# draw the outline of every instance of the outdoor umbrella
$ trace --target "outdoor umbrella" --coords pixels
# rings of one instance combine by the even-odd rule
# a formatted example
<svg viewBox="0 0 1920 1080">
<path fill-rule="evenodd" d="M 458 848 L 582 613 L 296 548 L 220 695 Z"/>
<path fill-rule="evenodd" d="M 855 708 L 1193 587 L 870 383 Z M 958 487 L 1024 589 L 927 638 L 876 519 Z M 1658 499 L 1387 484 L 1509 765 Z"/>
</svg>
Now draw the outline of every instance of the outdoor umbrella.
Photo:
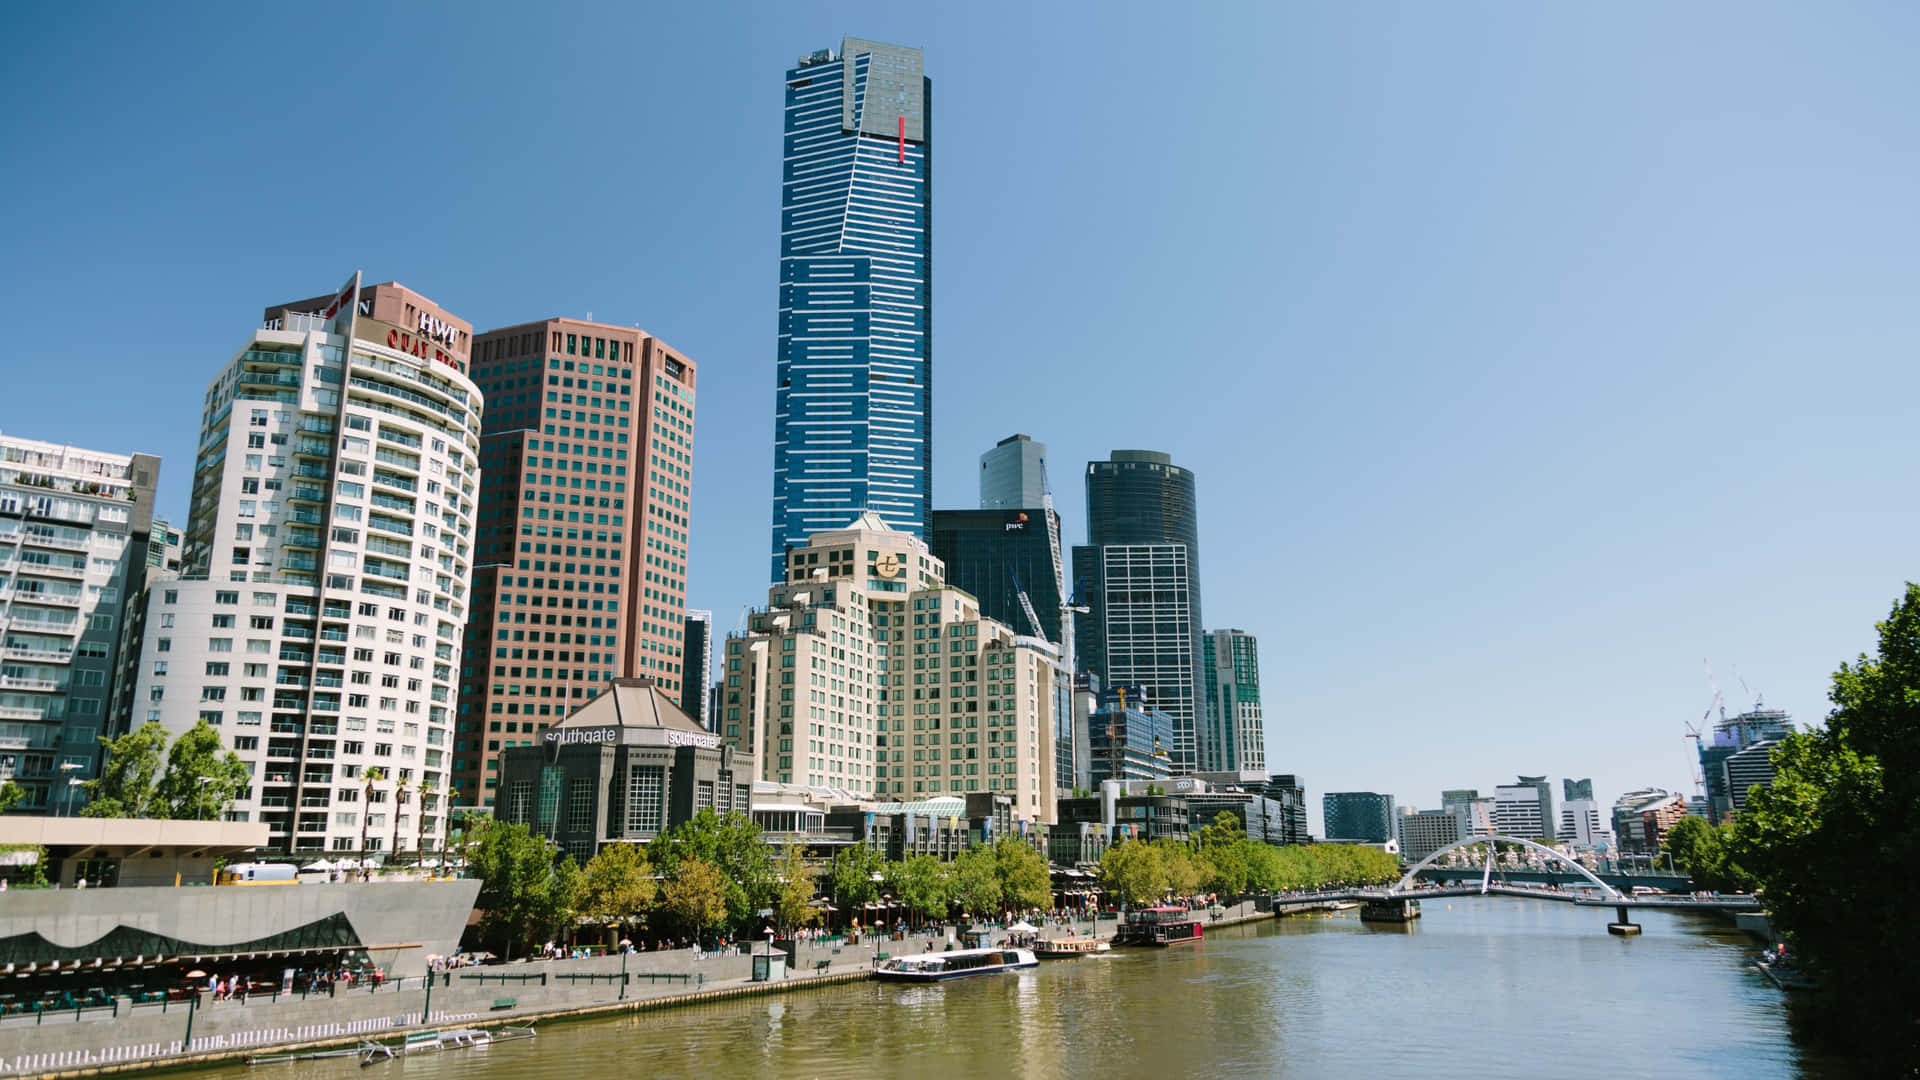
<svg viewBox="0 0 1920 1080">
<path fill-rule="evenodd" d="M 205 971 L 197 969 L 186 973 L 185 979 L 195 979 L 206 978 L 207 974 Z"/>
</svg>

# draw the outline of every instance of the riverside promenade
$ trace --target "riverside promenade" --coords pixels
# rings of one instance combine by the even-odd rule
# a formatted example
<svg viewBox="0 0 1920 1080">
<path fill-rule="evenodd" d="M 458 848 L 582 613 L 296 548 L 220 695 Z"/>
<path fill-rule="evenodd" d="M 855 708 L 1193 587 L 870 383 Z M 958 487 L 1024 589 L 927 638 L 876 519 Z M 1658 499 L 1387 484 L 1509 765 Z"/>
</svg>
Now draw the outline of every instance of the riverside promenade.
<svg viewBox="0 0 1920 1080">
<path fill-rule="evenodd" d="M 135 1005 L 125 997 L 103 1008 L 0 1019 L 0 1077 L 78 1077 L 231 1061 L 257 1055 L 306 1052 L 437 1027 L 515 1024 L 647 1010 L 731 997 L 798 991 L 870 977 L 877 953 L 923 948 L 944 939 L 922 935 L 901 942 L 866 939 L 860 945 L 823 941 L 799 946 L 796 964 L 783 981 L 753 982 L 750 955 L 699 957 L 687 949 L 571 960 L 534 961 L 458 969 L 429 976 L 390 980 L 378 987 L 310 994 L 254 995 L 246 1001 L 214 1001 L 204 992 L 189 1003 Z"/>
</svg>

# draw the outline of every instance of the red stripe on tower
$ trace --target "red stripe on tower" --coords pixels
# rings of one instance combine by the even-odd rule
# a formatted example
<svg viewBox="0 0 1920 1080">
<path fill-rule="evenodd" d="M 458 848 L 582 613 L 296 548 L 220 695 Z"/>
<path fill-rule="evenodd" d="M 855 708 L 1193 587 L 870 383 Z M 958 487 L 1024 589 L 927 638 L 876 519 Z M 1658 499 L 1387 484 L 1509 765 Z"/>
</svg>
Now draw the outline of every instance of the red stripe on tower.
<svg viewBox="0 0 1920 1080">
<path fill-rule="evenodd" d="M 905 162 L 905 121 L 904 116 L 899 116 L 899 140 L 898 147 L 900 164 Z"/>
</svg>

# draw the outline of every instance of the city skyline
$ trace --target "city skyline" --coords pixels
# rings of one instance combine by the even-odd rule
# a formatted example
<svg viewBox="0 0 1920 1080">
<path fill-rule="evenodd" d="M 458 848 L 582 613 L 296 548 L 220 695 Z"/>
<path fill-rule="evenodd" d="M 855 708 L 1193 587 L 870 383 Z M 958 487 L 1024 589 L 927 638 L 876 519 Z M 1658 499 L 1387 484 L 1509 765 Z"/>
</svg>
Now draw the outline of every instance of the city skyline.
<svg viewBox="0 0 1920 1080">
<path fill-rule="evenodd" d="M 976 456 L 1013 430 L 1049 443 L 1058 477 L 1126 445 L 1162 448 L 1201 477 L 1210 628 L 1240 626 L 1261 640 L 1270 770 L 1302 774 L 1314 790 L 1428 792 L 1525 773 L 1592 777 L 1601 800 L 1647 785 L 1692 792 L 1686 723 L 1710 700 L 1699 658 L 1738 665 L 1772 704 L 1817 723 L 1831 670 L 1859 651 L 1913 569 L 1914 511 L 1875 497 L 1916 454 L 1897 404 L 1910 396 L 1915 333 L 1898 312 L 1915 283 L 1897 183 L 1913 139 L 1898 121 L 1896 31 L 1778 8 L 1749 12 L 1744 47 L 1660 52 L 1650 40 L 1717 41 L 1712 12 L 1662 12 L 1651 35 L 1547 11 L 1466 28 L 1420 14 L 1390 28 L 1343 13 L 1204 13 L 1169 43 L 1141 18 L 1095 22 L 1083 61 L 958 20 L 870 11 L 814 20 L 781 11 L 735 33 L 729 56 L 667 60 L 635 94 L 630 75 L 590 73 L 563 94 L 510 78 L 495 88 L 458 73 L 467 57 L 599 31 L 673 42 L 720 34 L 718 15 L 640 26 L 606 15 L 567 30 L 437 25 L 426 13 L 401 13 L 390 32 L 433 42 L 419 71 L 394 71 L 354 52 L 342 77 L 415 100 L 437 135 L 430 168 L 394 170 L 391 205 L 339 201 L 341 173 L 322 167 L 263 180 L 226 167 L 286 117 L 327 115 L 328 87 L 271 86 L 249 96 L 167 61 L 290 31 L 275 12 L 139 12 L 81 35 L 63 12 L 20 8 L 3 17 L 26 59 L 0 80 L 55 107 L 3 120 L 11 143 L 38 148 L 47 167 L 5 180 L 11 201 L 37 210 L 10 223 L 4 311 L 24 331 L 6 434 L 164 460 L 156 515 L 183 522 L 207 358 L 226 355 L 264 296 L 306 295 L 354 267 L 416 288 L 485 327 L 563 313 L 648 328 L 707 366 L 687 602 L 716 610 L 720 633 L 765 592 L 770 357 L 779 99 L 766 74 L 843 32 L 924 47 L 943 91 L 941 354 L 969 372 L 942 380 L 932 507 L 972 506 Z M 1201 81 L 1122 119 L 1118 78 L 1098 56 L 1223 53 Z M 152 328 L 139 349 L 102 351 L 86 406 L 70 411 L 68 325 L 96 319 L 106 294 L 117 318 Z M 534 135 L 615 158 L 541 176 L 487 163 Z M 1018 64 L 1060 101 L 1051 124 L 1008 126 L 1027 92 L 994 74 Z M 495 238 L 567 253 L 535 270 L 465 239 L 473 221 L 503 219 Z M 133 92 L 81 81 L 81 40 L 125 60 Z M 295 213 L 329 220 L 323 233 L 266 261 L 256 245 Z M 633 108 L 695 80 L 708 92 L 701 109 Z M 617 121 L 646 145 L 640 168 L 597 139 Z M 1621 53 L 1637 58 L 1626 122 L 1609 96 Z M 89 168 L 98 138 L 113 138 L 137 170 Z M 1151 129 L 1170 144 L 1142 169 L 1127 136 Z M 1082 542 L 1085 523 L 1071 493 L 1060 499 L 1065 543 Z M 1135 341 L 1150 301 L 1172 346 Z M 181 115 L 203 134 L 193 147 L 168 143 Z M 1022 184 L 1008 185 L 988 165 L 1022 164 Z M 1271 49 L 1275 85 L 1250 81 Z M 1435 746 L 1434 731 L 1483 733 Z"/>
</svg>

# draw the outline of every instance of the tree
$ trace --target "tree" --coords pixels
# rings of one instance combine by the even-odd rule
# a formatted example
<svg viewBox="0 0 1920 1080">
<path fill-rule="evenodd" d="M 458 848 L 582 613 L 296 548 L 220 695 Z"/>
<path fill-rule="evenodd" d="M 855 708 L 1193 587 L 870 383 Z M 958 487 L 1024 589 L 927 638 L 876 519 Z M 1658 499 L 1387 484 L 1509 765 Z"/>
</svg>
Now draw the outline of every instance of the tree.
<svg viewBox="0 0 1920 1080">
<path fill-rule="evenodd" d="M 1239 896 L 1247 891 L 1251 873 L 1251 849 L 1260 846 L 1257 842 L 1241 837 L 1228 843 L 1202 847 L 1201 854 L 1212 874 L 1207 884 L 1213 891 L 1230 896 Z"/>
<path fill-rule="evenodd" d="M 1729 825 L 1714 826 L 1696 815 L 1681 818 L 1668 830 L 1661 844 L 1662 851 L 1672 855 L 1674 863 L 1687 872 L 1695 888 L 1717 891 L 1746 891 L 1754 885 L 1753 879 L 1732 860 L 1733 828 Z"/>
<path fill-rule="evenodd" d="M 1125 840 L 1110 847 L 1102 856 L 1098 873 L 1103 888 L 1109 894 L 1117 897 L 1130 906 L 1142 906 L 1157 902 L 1168 889 L 1168 878 L 1162 851 L 1144 840 Z"/>
<path fill-rule="evenodd" d="M 166 817 L 166 804 L 159 798 L 158 787 L 167 739 L 165 728 L 156 721 L 148 721 L 138 729 L 113 739 L 100 738 L 107 755 L 101 777 L 84 783 L 89 799 L 81 814 L 87 817 Z"/>
<path fill-rule="evenodd" d="M 409 788 L 408 780 L 403 775 L 394 783 L 394 805 L 392 815 L 391 859 L 397 863 L 401 852 L 400 841 L 400 828 L 401 808 L 406 805 Z"/>
<path fill-rule="evenodd" d="M 26 798 L 26 790 L 10 780 L 0 784 L 0 813 L 7 813 Z"/>
<path fill-rule="evenodd" d="M 804 851 L 797 842 L 784 845 L 775 864 L 775 871 L 778 882 L 773 904 L 779 926 L 789 929 L 806 925 L 818 920 L 824 913 L 811 905 L 816 893 L 813 875 L 805 860 Z"/>
<path fill-rule="evenodd" d="M 645 850 L 641 845 L 628 843 L 608 843 L 586 864 L 580 909 L 581 914 L 603 924 L 623 926 L 635 923 L 655 900 L 658 890 Z"/>
<path fill-rule="evenodd" d="M 912 912 L 929 919 L 945 918 L 951 904 L 952 882 L 948 867 L 930 856 L 913 855 L 900 862 L 888 864 L 885 875 L 887 885 L 897 899 Z"/>
<path fill-rule="evenodd" d="M 416 842 L 415 847 L 416 863 L 424 863 L 423 837 L 428 811 L 436 806 L 436 784 L 430 777 L 422 780 L 418 790 L 418 805 L 415 817 L 416 827 Z"/>
<path fill-rule="evenodd" d="M 378 767 L 371 767 L 366 769 L 363 775 L 363 787 L 361 817 L 361 857 L 364 864 L 368 847 L 368 831 L 375 785 L 385 779 L 384 771 Z M 367 873 L 363 866 L 363 877 Z"/>
<path fill-rule="evenodd" d="M 648 854 L 665 879 L 676 877 L 681 861 L 698 860 L 719 871 L 724 884 L 728 914 L 725 923 L 739 933 L 752 929 L 758 918 L 758 911 L 770 906 L 776 889 L 772 855 L 761 836 L 761 830 L 746 815 L 736 811 L 722 815 L 705 808 L 694 817 L 655 839 Z"/>
<path fill-rule="evenodd" d="M 1920 1075 L 1920 992 L 1920 956 L 1910 947 L 1905 930 L 1911 907 L 1908 888 L 1920 855 L 1920 586 L 1910 583 L 1886 620 L 1878 624 L 1878 655 L 1843 664 L 1833 676 L 1826 730 L 1793 734 L 1772 752 L 1776 774 L 1770 786 L 1750 788 L 1733 833 L 1732 854 L 1760 880 L 1774 926 L 1784 934 L 1822 990 L 1807 1001 L 1814 1034 L 1872 1061 L 1874 1075 Z"/>
<path fill-rule="evenodd" d="M 166 756 L 166 768 L 156 787 L 156 807 L 165 806 L 165 816 L 182 820 L 219 820 L 252 779 L 244 762 L 231 750 L 222 751 L 220 733 L 202 719 L 173 743 Z"/>
<path fill-rule="evenodd" d="M 1160 850 L 1165 875 L 1166 887 L 1177 897 L 1189 897 L 1199 892 L 1202 886 L 1212 875 L 1212 869 L 1186 845 L 1175 840 L 1162 838 L 1153 845 Z"/>
<path fill-rule="evenodd" d="M 661 892 L 661 907 L 694 936 L 703 938 L 712 931 L 725 927 L 729 919 L 729 882 L 719 868 L 701 858 L 686 858 L 679 862 L 671 879 L 667 881 Z"/>
<path fill-rule="evenodd" d="M 1240 839 L 1244 838 L 1246 834 L 1240 819 L 1230 812 L 1223 810 L 1216 815 L 1212 822 L 1202 828 L 1197 839 L 1198 845 L 1203 851 L 1227 846 Z"/>
<path fill-rule="evenodd" d="M 1018 837 L 1008 836 L 998 840 L 994 846 L 995 866 L 1003 905 L 1015 909 L 1048 909 L 1052 907 L 1052 890 L 1051 875 L 1046 859 L 1030 844 Z"/>
<path fill-rule="evenodd" d="M 580 900 L 580 876 L 570 856 L 556 866 L 553 846 L 524 825 L 483 818 L 468 833 L 463 853 L 471 875 L 483 882 L 474 906 L 484 912 L 479 931 L 490 947 L 510 958 L 516 945 L 523 951 L 573 919 L 575 906 Z"/>
<path fill-rule="evenodd" d="M 1002 896 L 996 858 L 993 849 L 984 845 L 976 845 L 961 853 L 954 861 L 951 867 L 952 888 L 951 899 L 969 916 L 983 915 L 999 908 Z"/>
<path fill-rule="evenodd" d="M 829 879 L 834 900 L 842 909 L 856 909 L 879 898 L 879 885 L 873 878 L 881 872 L 885 864 L 877 852 L 863 844 L 841 850 L 835 855 L 830 871 Z"/>
</svg>

